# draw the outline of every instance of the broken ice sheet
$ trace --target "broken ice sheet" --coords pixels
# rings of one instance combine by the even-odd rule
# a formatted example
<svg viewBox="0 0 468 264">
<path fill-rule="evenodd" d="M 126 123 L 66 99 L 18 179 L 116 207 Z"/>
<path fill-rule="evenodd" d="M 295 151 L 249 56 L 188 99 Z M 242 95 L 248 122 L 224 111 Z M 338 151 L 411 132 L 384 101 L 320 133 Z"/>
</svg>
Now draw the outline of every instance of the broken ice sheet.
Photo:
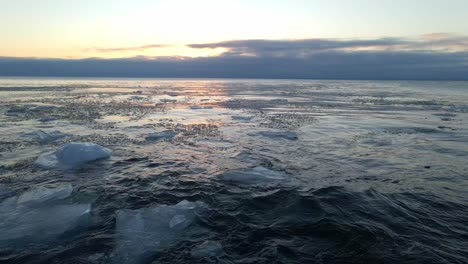
<svg viewBox="0 0 468 264">
<path fill-rule="evenodd" d="M 115 254 L 115 263 L 139 263 L 144 262 L 146 258 L 150 257 L 158 251 L 167 247 L 171 244 L 181 240 L 184 234 L 194 222 L 196 218 L 196 213 L 206 207 L 202 202 L 189 202 L 185 200 L 175 205 L 162 205 L 151 208 L 145 208 L 134 210 L 118 210 L 116 218 L 116 230 L 117 246 Z"/>
<path fill-rule="evenodd" d="M 91 209 L 91 204 L 71 204 L 64 199 L 70 197 L 73 189 L 70 184 L 65 184 L 54 188 L 40 187 L 34 188 L 17 196 L 11 197 L 3 201 L 0 205 L 0 247 L 12 247 L 25 246 L 32 243 L 36 244 L 50 242 L 70 231 L 73 231 L 80 227 L 85 227 L 89 222 L 89 216 Z"/>
</svg>

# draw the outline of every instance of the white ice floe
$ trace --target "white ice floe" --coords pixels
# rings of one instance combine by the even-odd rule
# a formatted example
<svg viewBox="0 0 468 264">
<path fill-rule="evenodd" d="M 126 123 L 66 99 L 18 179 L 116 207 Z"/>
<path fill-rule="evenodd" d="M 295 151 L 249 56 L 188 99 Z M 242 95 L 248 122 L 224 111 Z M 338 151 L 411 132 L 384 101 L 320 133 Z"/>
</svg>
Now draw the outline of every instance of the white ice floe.
<svg viewBox="0 0 468 264">
<path fill-rule="evenodd" d="M 281 172 L 274 171 L 263 167 L 259 166 L 254 168 L 230 171 L 224 173 L 219 175 L 219 179 L 222 181 L 246 185 L 266 184 L 271 183 L 284 183 L 291 182 L 292 178 L 285 174 Z"/>
<path fill-rule="evenodd" d="M 48 132 L 41 130 L 37 130 L 39 131 L 28 132 L 30 133 L 25 133 L 21 135 L 22 137 L 29 138 L 42 144 L 52 142 L 58 139 L 66 137 L 68 135 L 58 131 L 54 131 Z"/>
<path fill-rule="evenodd" d="M 33 163 L 37 166 L 48 169 L 55 168 L 73 168 L 78 167 L 84 164 L 98 160 L 108 158 L 112 155 L 112 151 L 99 145 L 91 143 L 82 143 L 77 142 L 73 143 L 70 143 L 63 146 L 61 148 L 54 152 L 42 155 Z"/>
<path fill-rule="evenodd" d="M 169 140 L 175 137 L 178 133 L 172 130 L 164 130 L 166 131 L 152 133 L 147 135 L 145 139 L 148 141 L 156 141 L 165 140 Z"/>
<path fill-rule="evenodd" d="M 162 205 L 151 208 L 146 208 L 135 210 L 118 210 L 116 220 L 116 232 L 117 246 L 115 254 L 115 260 L 119 263 L 138 263 L 143 262 L 145 258 L 164 248 L 170 244 L 178 241 L 193 223 L 196 218 L 196 211 L 203 208 L 204 204 L 200 202 L 189 202 L 184 200 L 175 205 Z"/>
<path fill-rule="evenodd" d="M 223 248 L 221 244 L 219 242 L 215 241 L 208 240 L 197 246 L 191 250 L 191 256 L 194 257 L 198 258 L 213 257 L 219 256 L 223 254 Z"/>
<path fill-rule="evenodd" d="M 296 132 L 292 131 L 259 131 L 261 132 L 250 133 L 247 135 L 252 136 L 261 136 L 275 139 L 277 138 L 281 138 L 291 140 L 297 140 L 298 138 L 298 136 Z"/>
<path fill-rule="evenodd" d="M 5 247 L 11 246 L 26 245 L 33 243 L 45 243 L 55 239 L 68 231 L 72 231 L 79 227 L 85 227 L 88 222 L 91 209 L 91 204 L 72 204 L 66 203 L 62 200 L 71 196 L 72 188 L 70 184 L 66 184 L 55 188 L 38 187 L 19 195 L 7 199 L 0 204 L 0 246 Z"/>
</svg>

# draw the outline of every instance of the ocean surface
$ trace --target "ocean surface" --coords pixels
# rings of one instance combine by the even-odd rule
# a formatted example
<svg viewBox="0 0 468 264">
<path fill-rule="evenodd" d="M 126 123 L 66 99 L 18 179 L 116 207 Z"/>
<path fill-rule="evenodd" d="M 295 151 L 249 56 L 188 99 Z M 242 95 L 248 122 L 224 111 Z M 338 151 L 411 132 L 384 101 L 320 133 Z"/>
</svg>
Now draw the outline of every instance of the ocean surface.
<svg viewBox="0 0 468 264">
<path fill-rule="evenodd" d="M 0 263 L 468 263 L 468 82 L 390 81 L 133 79 L 60 79 L 6 78 L 0 80 Z M 37 160 L 71 142 L 95 143 L 112 151 L 112 157 L 70 167 L 42 166 Z"/>
</svg>

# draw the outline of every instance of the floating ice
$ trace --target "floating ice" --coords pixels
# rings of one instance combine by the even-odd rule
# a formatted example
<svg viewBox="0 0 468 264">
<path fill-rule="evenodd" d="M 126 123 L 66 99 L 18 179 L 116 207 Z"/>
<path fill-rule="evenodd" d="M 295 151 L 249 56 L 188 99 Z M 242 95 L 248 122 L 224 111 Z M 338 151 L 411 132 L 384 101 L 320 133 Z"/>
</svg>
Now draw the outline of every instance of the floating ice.
<svg viewBox="0 0 468 264">
<path fill-rule="evenodd" d="M 223 181 L 249 185 L 262 184 L 284 182 L 289 182 L 293 180 L 283 173 L 275 171 L 259 166 L 254 168 L 248 169 L 229 171 L 219 175 L 219 179 Z"/>
<path fill-rule="evenodd" d="M 178 133 L 172 130 L 165 130 L 165 131 L 153 133 L 149 134 L 145 139 L 148 141 L 154 141 L 165 140 L 169 140 L 175 137 Z"/>
<path fill-rule="evenodd" d="M 4 201 L 0 205 L 0 246 L 5 247 L 5 246 L 22 245 L 32 243 L 44 243 L 53 240 L 69 231 L 72 231 L 81 226 L 85 226 L 88 222 L 91 208 L 91 204 L 64 204 L 63 199 L 69 197 L 72 191 L 72 187 L 68 184 L 57 188 L 50 188 L 40 187 L 24 193 L 18 196 L 12 197 Z"/>
<path fill-rule="evenodd" d="M 296 132 L 292 131 L 280 132 L 282 131 L 259 131 L 261 132 L 251 133 L 247 134 L 250 136 L 260 136 L 272 138 L 282 138 L 290 140 L 297 140 L 298 138 L 298 136 Z"/>
<path fill-rule="evenodd" d="M 78 167 L 86 163 L 102 159 L 110 158 L 112 151 L 96 144 L 90 143 L 70 143 L 63 146 L 55 152 L 42 155 L 36 160 L 35 165 L 40 167 L 49 169 L 52 168 L 71 168 Z"/>
<path fill-rule="evenodd" d="M 17 204 L 26 205 L 31 205 L 45 203 L 49 201 L 58 200 L 64 199 L 70 196 L 73 190 L 73 189 L 71 184 L 67 184 L 62 186 L 54 188 L 48 188 L 41 186 L 32 190 L 26 192 L 18 196 L 16 202 Z"/>
<path fill-rule="evenodd" d="M 65 134 L 59 131 L 56 131 L 46 132 L 42 130 L 37 130 L 39 131 L 35 131 L 27 133 L 22 134 L 23 137 L 26 137 L 38 142 L 42 144 L 48 143 L 67 136 L 67 134 Z"/>
<path fill-rule="evenodd" d="M 200 258 L 209 257 L 213 257 L 221 255 L 223 253 L 223 249 L 221 244 L 219 242 L 215 241 L 208 240 L 199 245 L 191 250 L 191 256 L 193 257 Z"/>
<path fill-rule="evenodd" d="M 117 263 L 136 263 L 143 262 L 146 257 L 148 257 L 172 243 L 180 239 L 188 228 L 195 220 L 196 216 L 195 212 L 203 207 L 203 203 L 199 202 L 189 202 L 185 200 L 175 205 L 162 205 L 152 208 L 146 208 L 135 210 L 120 210 L 117 212 L 116 223 L 117 245 L 115 257 Z"/>
</svg>

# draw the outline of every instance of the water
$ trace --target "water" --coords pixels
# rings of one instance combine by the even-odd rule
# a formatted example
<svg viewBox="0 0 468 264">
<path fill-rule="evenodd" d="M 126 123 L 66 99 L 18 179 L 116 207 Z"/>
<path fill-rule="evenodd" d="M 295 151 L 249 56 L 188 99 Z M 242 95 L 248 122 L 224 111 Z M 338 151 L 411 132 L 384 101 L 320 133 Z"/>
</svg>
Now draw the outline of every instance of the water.
<svg viewBox="0 0 468 264">
<path fill-rule="evenodd" d="M 2 78 L 0 85 L 0 200 L 40 186 L 52 187 L 71 183 L 74 189 L 67 203 L 92 204 L 91 219 L 86 228 L 66 233 L 52 241 L 3 245 L 0 249 L 0 263 L 117 263 L 123 243 L 116 231 L 116 215 L 119 210 L 159 210 L 164 205 L 172 206 L 184 200 L 203 203 L 206 207 L 187 228 L 172 236 L 170 243 L 140 246 L 151 251 L 142 257 L 127 262 L 156 263 L 468 263 L 468 82 L 357 81 L 260 80 L 65 79 Z M 38 156 L 55 150 L 68 142 L 90 142 L 112 149 L 113 157 L 74 169 L 42 169 L 32 165 Z M 40 142 L 24 135 L 38 130 L 65 133 L 64 137 Z M 167 130 L 162 138 L 145 139 L 151 134 Z M 182 215 L 171 220 L 183 221 Z M 203 249 L 204 244 L 214 249 Z"/>
</svg>

